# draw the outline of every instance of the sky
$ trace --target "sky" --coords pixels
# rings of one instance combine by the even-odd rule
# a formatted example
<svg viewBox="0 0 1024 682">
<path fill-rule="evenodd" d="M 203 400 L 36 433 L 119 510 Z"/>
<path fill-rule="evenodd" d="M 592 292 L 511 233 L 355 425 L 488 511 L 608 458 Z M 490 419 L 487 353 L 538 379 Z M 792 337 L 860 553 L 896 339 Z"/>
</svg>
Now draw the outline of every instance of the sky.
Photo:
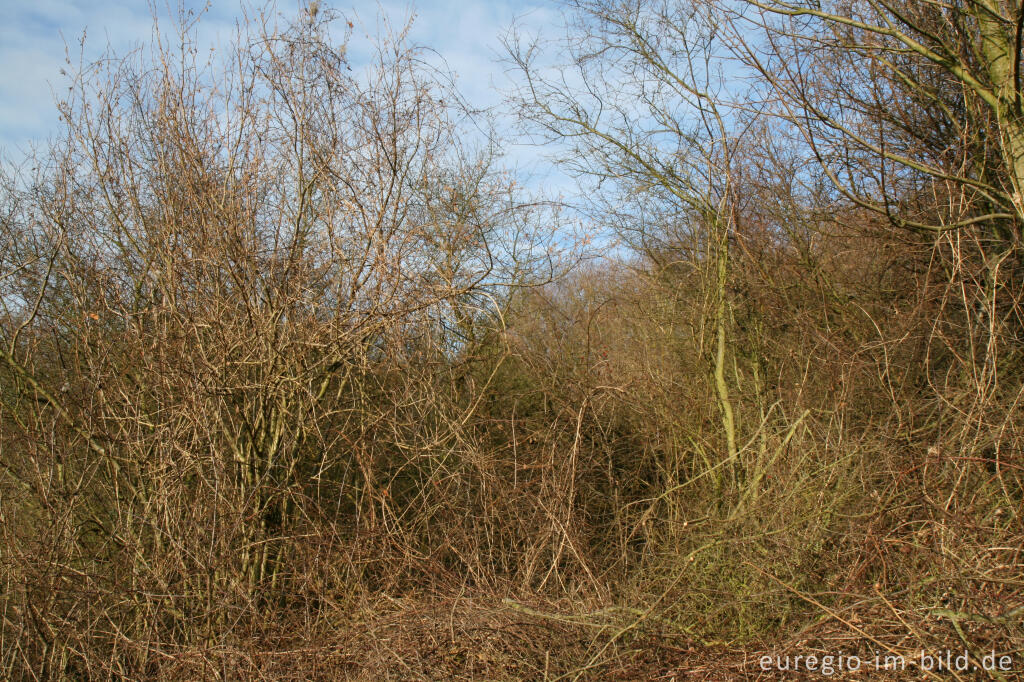
<svg viewBox="0 0 1024 682">
<path fill-rule="evenodd" d="M 153 10 L 148 0 L 0 0 L 0 157 L 17 161 L 33 143 L 41 144 L 59 128 L 54 96 L 68 83 L 61 69 L 67 69 L 66 57 L 70 51 L 72 64 L 77 64 L 80 48 L 87 62 L 100 56 L 109 44 L 120 55 L 147 41 L 152 33 Z M 554 24 L 557 8 L 548 0 L 421 0 L 415 4 L 398 0 L 351 3 L 323 2 L 354 22 L 355 30 L 348 48 L 351 61 L 369 53 L 369 35 L 375 31 L 379 14 L 386 16 L 394 25 L 402 25 L 407 16 L 414 15 L 411 42 L 431 48 L 458 77 L 457 84 L 464 97 L 476 106 L 492 106 L 501 103 L 501 90 L 510 84 L 498 59 L 503 52 L 501 40 L 515 20 L 529 32 Z M 184 8 L 196 11 L 206 10 L 199 25 L 199 41 L 208 45 L 226 45 L 233 35 L 235 23 L 243 11 L 239 0 L 184 0 Z M 299 15 L 300 3 L 296 0 L 279 0 L 276 11 L 285 18 Z M 542 154 L 520 145 L 511 151 L 518 163 L 526 164 Z M 176 8 L 179 0 L 156 0 L 153 5 L 162 20 L 170 16 L 168 5 Z M 84 32 L 84 48 L 79 47 Z"/>
</svg>

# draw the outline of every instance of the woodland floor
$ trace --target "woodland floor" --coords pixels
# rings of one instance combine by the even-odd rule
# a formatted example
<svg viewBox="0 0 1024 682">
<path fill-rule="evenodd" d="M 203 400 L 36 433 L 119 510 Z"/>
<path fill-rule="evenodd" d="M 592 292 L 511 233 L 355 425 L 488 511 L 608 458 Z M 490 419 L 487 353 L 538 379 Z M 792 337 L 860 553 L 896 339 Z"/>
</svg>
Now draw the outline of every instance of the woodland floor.
<svg viewBox="0 0 1024 682">
<path fill-rule="evenodd" d="M 252 641 L 262 642 L 251 650 L 194 652 L 196 658 L 181 656 L 182 674 L 195 674 L 198 660 L 236 661 L 229 678 L 253 679 L 354 680 L 596 680 L 622 681 L 659 680 L 855 680 L 992 679 L 979 672 L 956 675 L 922 671 L 909 655 L 905 671 L 879 670 L 871 664 L 871 652 L 878 647 L 832 619 L 821 619 L 787 640 L 739 644 L 705 643 L 640 623 L 622 633 L 635 619 L 605 625 L 572 623 L 551 611 L 488 598 L 440 597 L 430 600 L 393 598 L 375 602 L 344 616 L 348 621 L 335 624 L 336 639 L 311 646 L 307 640 L 254 632 Z M 864 662 L 859 671 L 836 670 L 829 676 L 821 672 L 762 670 L 761 656 L 823 655 L 840 652 L 858 652 Z"/>
</svg>

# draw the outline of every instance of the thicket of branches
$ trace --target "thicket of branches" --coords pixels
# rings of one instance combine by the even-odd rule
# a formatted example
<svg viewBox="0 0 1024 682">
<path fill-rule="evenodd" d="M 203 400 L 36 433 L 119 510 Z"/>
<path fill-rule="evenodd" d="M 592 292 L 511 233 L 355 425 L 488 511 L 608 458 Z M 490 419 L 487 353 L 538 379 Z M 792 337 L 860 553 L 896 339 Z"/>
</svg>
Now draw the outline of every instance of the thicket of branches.
<svg viewBox="0 0 1024 682">
<path fill-rule="evenodd" d="M 902 653 L 964 649 L 978 666 L 991 650 L 1024 660 L 1022 531 L 1024 279 L 1021 244 L 1024 125 L 1020 84 L 1022 7 L 986 2 L 706 2 L 579 0 L 565 4 L 566 41 L 545 43 L 509 36 L 509 60 L 519 86 L 509 96 L 524 132 L 553 145 L 586 190 L 571 212 L 619 244 L 599 259 L 575 243 L 557 205 L 530 197 L 501 165 L 495 134 L 399 30 L 381 35 L 371 64 L 348 62 L 344 19 L 315 3 L 283 27 L 267 11 L 250 16 L 226 57 L 205 64 L 187 20 L 136 53 L 80 66 L 59 106 L 65 128 L 45 149 L 4 173 L 0 207 L 0 675 L 10 679 L 648 679 L 672 670 L 761 675 L 752 652 Z"/>
</svg>

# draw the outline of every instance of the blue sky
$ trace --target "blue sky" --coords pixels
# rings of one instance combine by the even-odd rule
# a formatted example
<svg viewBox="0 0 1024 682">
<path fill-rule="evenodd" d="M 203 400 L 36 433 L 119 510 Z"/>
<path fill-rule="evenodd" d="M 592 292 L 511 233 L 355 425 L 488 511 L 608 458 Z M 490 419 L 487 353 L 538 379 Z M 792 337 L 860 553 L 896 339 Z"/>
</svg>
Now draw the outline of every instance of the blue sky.
<svg viewBox="0 0 1024 682">
<path fill-rule="evenodd" d="M 77 63 L 80 38 L 85 30 L 85 61 L 98 57 L 108 44 L 121 55 L 152 36 L 152 10 L 145 0 L 0 0 L 0 154 L 16 161 L 31 142 L 42 143 L 59 126 L 53 98 L 67 80 L 61 74 L 67 49 L 71 51 L 72 64 Z M 468 101 L 483 107 L 501 102 L 499 89 L 508 83 L 502 66 L 495 61 L 502 51 L 501 38 L 516 18 L 531 31 L 557 24 L 558 9 L 548 0 L 422 0 L 415 4 L 397 0 L 351 3 L 323 2 L 355 21 L 356 27 L 349 48 L 354 61 L 368 48 L 368 33 L 374 33 L 379 12 L 385 14 L 393 24 L 401 24 L 410 13 L 416 14 L 411 36 L 413 42 L 434 49 L 458 77 L 458 86 Z M 214 0 L 200 23 L 200 41 L 212 45 L 229 41 L 242 6 L 237 0 Z M 279 0 L 276 11 L 286 17 L 297 15 L 300 4 L 297 0 Z M 156 0 L 159 17 L 168 17 L 167 5 L 177 6 L 177 0 Z M 520 147 L 512 151 L 518 161 L 529 161 L 530 152 Z M 184 7 L 200 11 L 207 3 L 196 0 L 186 0 Z"/>
</svg>

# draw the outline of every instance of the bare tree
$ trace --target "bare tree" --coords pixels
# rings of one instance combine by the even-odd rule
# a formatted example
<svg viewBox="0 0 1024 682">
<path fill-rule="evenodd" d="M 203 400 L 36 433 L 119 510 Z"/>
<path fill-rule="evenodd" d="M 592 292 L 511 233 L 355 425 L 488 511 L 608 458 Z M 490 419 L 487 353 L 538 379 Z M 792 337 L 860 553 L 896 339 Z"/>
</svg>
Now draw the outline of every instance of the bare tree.
<svg viewBox="0 0 1024 682">
<path fill-rule="evenodd" d="M 840 5 L 754 1 L 733 24 L 733 39 L 742 56 L 771 86 L 780 113 L 798 126 L 826 172 L 846 197 L 887 214 L 897 225 L 943 230 L 981 223 L 1007 243 L 1016 242 L 1021 210 L 1021 100 L 1019 84 L 1021 7 L 988 3 L 869 2 Z M 934 198 L 931 216 L 918 203 L 929 195 Z"/>
<path fill-rule="evenodd" d="M 1020 82 L 1023 9 L 1019 4 L 991 2 L 763 2 L 752 0 L 733 16 L 731 42 L 737 53 L 764 81 L 765 108 L 797 132 L 809 156 L 827 176 L 839 199 L 876 212 L 896 228 L 934 235 L 935 255 L 927 277 L 932 315 L 929 360 L 937 367 L 949 364 L 963 368 L 958 380 L 932 381 L 936 393 L 963 427 L 956 440 L 971 432 L 965 450 L 1002 451 L 1002 436 L 1015 418 L 996 405 L 1015 404 L 1021 360 L 1018 350 L 1024 329 L 1020 290 L 1024 269 L 1021 247 L 1024 116 Z"/>
<path fill-rule="evenodd" d="M 743 129 L 725 95 L 726 82 L 722 70 L 724 53 L 716 18 L 707 5 L 658 2 L 584 2 L 571 3 L 567 34 L 556 59 L 565 60 L 552 67 L 540 44 L 511 40 L 508 49 L 523 78 L 517 98 L 524 118 L 535 124 L 545 140 L 560 143 L 565 166 L 591 184 L 597 221 L 611 224 L 663 274 L 686 269 L 702 272 L 711 337 L 700 342 L 697 353 L 711 355 L 711 384 L 720 414 L 721 455 L 714 456 L 699 447 L 709 468 L 706 474 L 723 491 L 723 474 L 737 484 L 744 474 L 740 454 L 738 417 L 730 387 L 736 378 L 730 376 L 735 357 L 731 339 L 730 244 L 735 239 L 737 190 L 733 177 Z"/>
<path fill-rule="evenodd" d="M 472 145 L 459 100 L 440 73 L 427 71 L 402 29 L 382 36 L 372 63 L 354 70 L 338 37 L 338 15 L 313 4 L 294 22 L 278 27 L 268 12 L 251 16 L 227 54 L 205 65 L 189 19 L 129 58 L 110 56 L 81 68 L 60 108 L 66 132 L 36 163 L 35 174 L 7 179 L 4 196 L 2 401 L 5 538 L 4 652 L 7 671 L 37 669 L 47 678 L 75 669 L 86 675 L 147 676 L 174 643 L 232 647 L 232 625 L 289 595 L 302 595 L 301 581 L 343 575 L 326 553 L 352 533 L 401 532 L 390 486 L 399 472 L 422 467 L 458 434 L 475 404 L 443 388 L 445 364 L 475 352 L 481 338 L 498 328 L 514 287 L 533 280 L 545 245 L 534 217 L 540 208 L 520 202 L 510 177 L 496 169 L 492 148 Z"/>
</svg>

